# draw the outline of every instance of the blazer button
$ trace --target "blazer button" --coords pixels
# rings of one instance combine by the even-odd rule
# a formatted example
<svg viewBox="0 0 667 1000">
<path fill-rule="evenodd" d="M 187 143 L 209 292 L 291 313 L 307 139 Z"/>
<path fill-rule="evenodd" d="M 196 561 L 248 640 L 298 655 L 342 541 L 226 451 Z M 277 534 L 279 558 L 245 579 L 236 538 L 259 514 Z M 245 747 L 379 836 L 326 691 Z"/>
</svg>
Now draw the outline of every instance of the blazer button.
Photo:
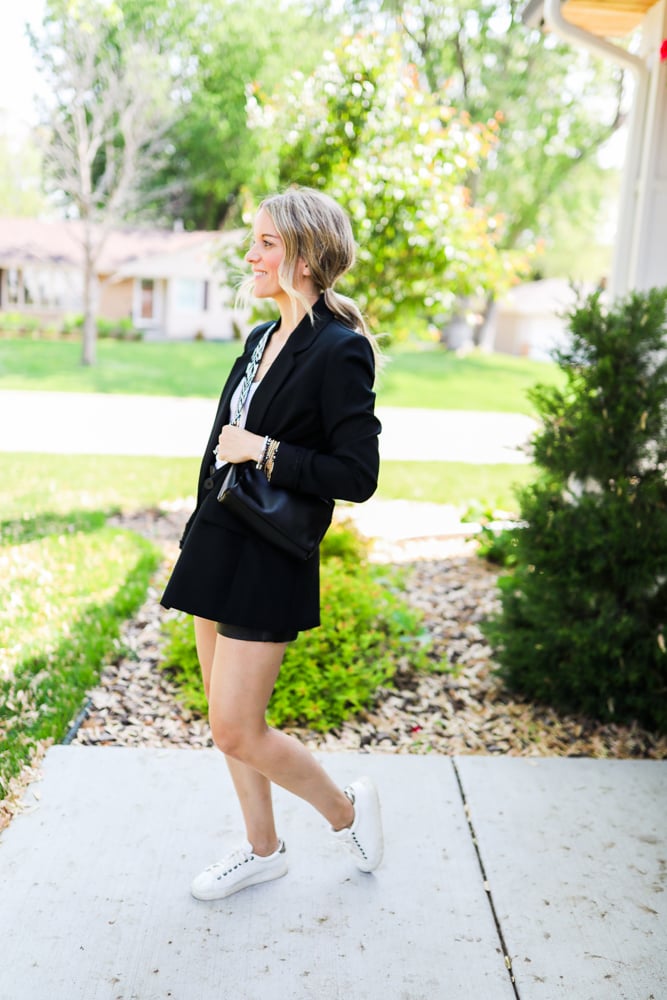
<svg viewBox="0 0 667 1000">
<path fill-rule="evenodd" d="M 210 490 L 213 486 L 213 477 L 209 477 L 204 480 L 203 486 L 205 489 Z"/>
</svg>

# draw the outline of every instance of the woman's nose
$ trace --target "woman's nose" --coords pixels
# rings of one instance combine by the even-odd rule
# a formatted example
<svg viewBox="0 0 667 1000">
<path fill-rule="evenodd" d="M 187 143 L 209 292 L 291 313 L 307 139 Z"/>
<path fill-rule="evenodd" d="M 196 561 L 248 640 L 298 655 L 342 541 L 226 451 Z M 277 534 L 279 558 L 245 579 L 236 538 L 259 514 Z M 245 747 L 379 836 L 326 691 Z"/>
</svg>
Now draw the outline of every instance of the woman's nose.
<svg viewBox="0 0 667 1000">
<path fill-rule="evenodd" d="M 256 246 L 252 245 L 245 255 L 245 260 L 249 262 L 258 259 L 258 255 L 257 251 Z"/>
</svg>

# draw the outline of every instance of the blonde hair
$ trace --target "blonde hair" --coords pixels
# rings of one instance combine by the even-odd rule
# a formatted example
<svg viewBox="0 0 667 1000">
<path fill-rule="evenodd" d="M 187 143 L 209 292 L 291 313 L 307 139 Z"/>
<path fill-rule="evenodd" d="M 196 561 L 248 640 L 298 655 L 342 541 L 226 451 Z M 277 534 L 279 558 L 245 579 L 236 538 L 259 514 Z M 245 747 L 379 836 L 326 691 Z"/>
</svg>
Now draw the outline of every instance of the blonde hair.
<svg viewBox="0 0 667 1000">
<path fill-rule="evenodd" d="M 323 193 L 307 187 L 293 186 L 282 193 L 267 197 L 260 204 L 258 210 L 264 209 L 269 213 L 284 244 L 285 254 L 279 270 L 278 280 L 297 312 L 297 303 L 303 307 L 312 320 L 313 316 L 312 307 L 307 298 L 294 287 L 298 260 L 302 259 L 308 265 L 312 279 L 318 291 L 324 294 L 325 304 L 338 319 L 367 338 L 378 363 L 381 354 L 375 338 L 370 332 L 359 308 L 352 299 L 334 290 L 334 283 L 351 268 L 355 261 L 356 247 L 349 217 L 336 201 Z"/>
</svg>

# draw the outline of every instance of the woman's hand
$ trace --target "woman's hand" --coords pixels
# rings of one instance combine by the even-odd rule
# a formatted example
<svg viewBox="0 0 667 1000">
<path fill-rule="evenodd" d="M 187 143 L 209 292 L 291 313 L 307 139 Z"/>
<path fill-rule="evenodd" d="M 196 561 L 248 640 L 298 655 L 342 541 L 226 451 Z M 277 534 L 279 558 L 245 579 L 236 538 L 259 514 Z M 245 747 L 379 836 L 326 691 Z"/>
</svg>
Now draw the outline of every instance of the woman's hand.
<svg viewBox="0 0 667 1000">
<path fill-rule="evenodd" d="M 217 456 L 221 461 L 235 464 L 250 461 L 259 461 L 265 438 L 233 425 L 229 424 L 223 427 L 218 439 Z"/>
</svg>

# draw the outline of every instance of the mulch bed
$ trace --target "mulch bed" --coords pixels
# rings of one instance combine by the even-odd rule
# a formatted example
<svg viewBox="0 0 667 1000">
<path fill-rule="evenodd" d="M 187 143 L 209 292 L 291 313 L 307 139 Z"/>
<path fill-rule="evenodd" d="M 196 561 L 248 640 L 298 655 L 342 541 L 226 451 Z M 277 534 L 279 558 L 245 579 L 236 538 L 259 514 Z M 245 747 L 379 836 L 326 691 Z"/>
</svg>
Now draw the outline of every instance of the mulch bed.
<svg viewBox="0 0 667 1000">
<path fill-rule="evenodd" d="M 403 563 L 406 570 L 406 598 L 421 610 L 431 639 L 433 663 L 447 660 L 451 668 L 445 673 L 418 673 L 400 666 L 393 687 L 379 690 L 373 707 L 333 732 L 321 734 L 301 729 L 290 730 L 315 749 L 405 753 L 555 755 L 624 758 L 667 758 L 667 736 L 658 736 L 635 726 L 602 724 L 592 719 L 563 714 L 509 694 L 497 676 L 491 650 L 481 633 L 480 622 L 497 607 L 496 570 L 476 556 L 473 542 L 459 540 L 423 539 L 408 542 L 379 542 L 374 549 L 374 559 Z M 74 741 L 81 745 L 160 746 L 212 746 L 207 723 L 184 708 L 170 679 L 160 668 L 160 624 L 166 613 L 158 604 L 161 589 L 177 551 L 183 516 L 179 510 L 158 515 L 150 512 L 117 521 L 163 544 L 166 556 L 165 566 L 138 615 L 126 626 L 123 643 L 128 653 L 105 669 L 99 686 L 90 693 L 91 708 Z"/>
<path fill-rule="evenodd" d="M 305 729 L 290 730 L 313 749 L 398 753 L 482 754 L 659 759 L 667 759 L 667 736 L 654 734 L 634 725 L 604 724 L 590 718 L 563 714 L 508 693 L 497 675 L 491 649 L 486 643 L 479 623 L 497 607 L 496 570 L 475 556 L 474 543 L 457 539 L 422 539 L 411 541 L 375 543 L 372 559 L 402 563 L 406 571 L 406 598 L 423 612 L 425 626 L 431 638 L 433 663 L 446 660 L 451 668 L 446 673 L 416 673 L 407 666 L 399 666 L 394 687 L 379 689 L 373 707 L 336 730 L 322 735 Z M 125 625 L 121 639 L 122 656 L 104 668 L 99 685 L 90 692 L 86 714 L 71 737 L 74 744 L 85 746 L 211 747 L 212 743 L 206 719 L 196 716 L 182 705 L 176 686 L 159 666 L 161 651 L 161 625 L 167 613 L 158 602 L 176 553 L 185 514 L 178 506 L 172 510 L 146 512 L 114 519 L 113 524 L 134 530 L 162 545 L 166 558 L 138 614 Z M 39 775 L 39 761 L 47 747 L 39 747 L 33 764 L 13 782 L 8 796 L 0 805 L 0 830 L 19 808 L 26 786 Z"/>
</svg>

